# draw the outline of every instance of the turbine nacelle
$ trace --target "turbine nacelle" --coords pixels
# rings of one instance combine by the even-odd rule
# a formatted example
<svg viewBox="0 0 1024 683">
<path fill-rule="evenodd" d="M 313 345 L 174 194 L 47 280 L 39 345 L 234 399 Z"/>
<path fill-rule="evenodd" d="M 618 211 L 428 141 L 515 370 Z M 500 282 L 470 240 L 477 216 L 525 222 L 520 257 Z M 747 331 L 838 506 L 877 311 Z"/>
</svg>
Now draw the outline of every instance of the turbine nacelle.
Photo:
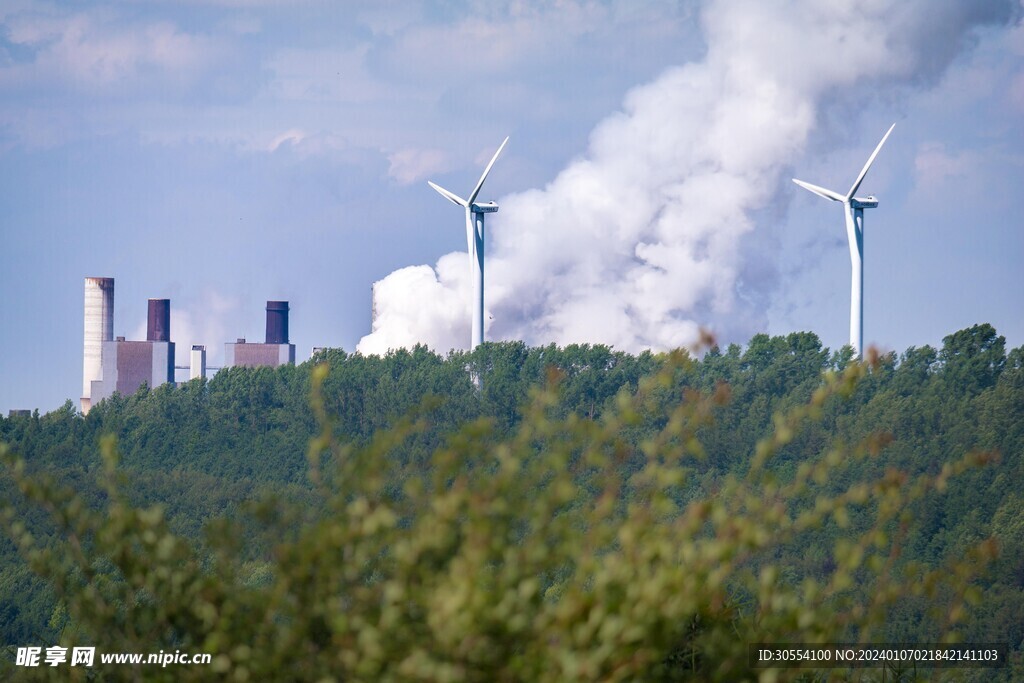
<svg viewBox="0 0 1024 683">
<path fill-rule="evenodd" d="M 859 198 L 855 197 L 850 199 L 849 203 L 851 207 L 856 209 L 875 208 L 877 207 L 879 202 L 876 197 L 872 196 Z"/>
<path fill-rule="evenodd" d="M 478 203 L 475 202 L 471 203 L 455 194 L 431 182 L 427 183 L 440 194 L 453 203 L 469 209 L 472 213 L 492 213 L 497 211 L 498 207 L 497 203 L 493 201 Z"/>
<path fill-rule="evenodd" d="M 498 211 L 498 206 L 496 202 L 490 201 L 491 202 L 479 203 L 474 203 L 469 207 L 473 213 L 492 213 Z"/>
<path fill-rule="evenodd" d="M 878 199 L 872 195 L 865 197 L 846 197 L 837 192 L 793 178 L 793 182 L 813 193 L 828 200 L 846 204 L 855 209 L 876 208 L 878 205 Z"/>
</svg>

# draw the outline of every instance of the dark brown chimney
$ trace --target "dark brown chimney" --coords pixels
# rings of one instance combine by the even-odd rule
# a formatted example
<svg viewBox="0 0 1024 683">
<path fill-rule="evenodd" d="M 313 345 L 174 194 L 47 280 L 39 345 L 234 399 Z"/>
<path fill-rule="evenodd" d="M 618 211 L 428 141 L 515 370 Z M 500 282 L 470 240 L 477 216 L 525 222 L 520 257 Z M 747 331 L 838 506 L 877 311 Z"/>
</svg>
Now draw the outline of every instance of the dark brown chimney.
<svg viewBox="0 0 1024 683">
<path fill-rule="evenodd" d="M 266 344 L 288 344 L 288 319 L 289 305 L 287 301 L 267 301 L 266 312 Z"/>
<path fill-rule="evenodd" d="M 170 299 L 149 299 L 148 304 L 148 312 L 147 341 L 170 342 Z"/>
</svg>

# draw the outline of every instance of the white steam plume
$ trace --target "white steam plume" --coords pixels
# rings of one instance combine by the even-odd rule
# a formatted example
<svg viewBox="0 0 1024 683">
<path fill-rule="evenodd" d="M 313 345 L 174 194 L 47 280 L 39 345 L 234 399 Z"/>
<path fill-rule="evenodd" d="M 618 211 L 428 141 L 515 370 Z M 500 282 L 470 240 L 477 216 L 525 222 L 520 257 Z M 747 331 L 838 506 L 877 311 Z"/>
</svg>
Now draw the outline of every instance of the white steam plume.
<svg viewBox="0 0 1024 683">
<path fill-rule="evenodd" d="M 175 365 L 185 366 L 189 364 L 192 344 L 205 345 L 207 350 L 207 362 L 209 366 L 219 367 L 222 361 L 224 342 L 238 337 L 229 335 L 229 329 L 244 329 L 243 324 L 239 319 L 239 302 L 214 290 L 207 290 L 202 293 L 199 301 L 186 301 L 184 306 L 178 305 L 175 299 L 171 299 L 170 324 L 170 340 L 176 344 L 175 353 Z M 131 333 L 126 337 L 130 340 L 145 340 L 147 336 L 147 319 L 143 318 L 136 325 Z"/>
<path fill-rule="evenodd" d="M 888 0 L 807 1 L 712 0 L 700 15 L 708 49 L 703 61 L 674 68 L 627 95 L 622 112 L 610 116 L 593 130 L 586 155 L 570 164 L 546 187 L 501 198 L 501 211 L 489 220 L 487 274 L 488 339 L 522 339 L 530 343 L 606 343 L 624 350 L 672 348 L 694 342 L 699 326 L 708 326 L 726 338 L 742 340 L 765 327 L 764 311 L 775 273 L 756 246 L 754 213 L 771 205 L 787 163 L 801 154 L 824 106 L 838 99 L 853 103 L 876 88 L 933 83 L 969 41 L 976 25 L 1009 20 L 1015 4 L 1010 0 Z M 357 346 L 362 353 L 377 353 L 421 341 L 440 351 L 467 346 L 469 310 L 465 253 L 443 256 L 435 270 L 424 266 L 396 271 L 376 284 L 374 328 Z"/>
</svg>

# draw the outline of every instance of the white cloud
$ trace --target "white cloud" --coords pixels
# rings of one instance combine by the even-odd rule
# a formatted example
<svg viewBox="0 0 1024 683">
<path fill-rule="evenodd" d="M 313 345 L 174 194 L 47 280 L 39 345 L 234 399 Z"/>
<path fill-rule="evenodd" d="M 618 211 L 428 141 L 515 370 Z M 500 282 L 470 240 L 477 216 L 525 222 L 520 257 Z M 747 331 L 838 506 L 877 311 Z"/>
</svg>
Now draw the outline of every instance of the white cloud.
<svg viewBox="0 0 1024 683">
<path fill-rule="evenodd" d="M 340 159 L 357 151 L 353 144 L 345 138 L 329 132 L 310 132 L 301 128 L 290 128 L 278 133 L 273 130 L 258 131 L 250 134 L 253 139 L 235 141 L 243 150 L 273 153 L 286 151 L 304 159 L 317 156 L 328 156 Z"/>
<path fill-rule="evenodd" d="M 624 57 L 647 40 L 663 39 L 669 35 L 678 35 L 680 25 L 689 19 L 689 8 L 676 2 L 594 2 L 587 0 L 559 0 L 555 2 L 491 2 L 473 3 L 452 22 L 393 22 L 384 28 L 394 39 L 384 44 L 371 55 L 374 64 L 389 73 L 412 79 L 443 83 L 457 74 L 460 81 L 447 83 L 448 87 L 460 87 L 468 78 L 486 88 L 479 79 L 500 74 L 506 76 L 528 69 L 549 70 L 553 62 L 575 61 L 582 64 L 597 59 L 602 63 Z"/>
<path fill-rule="evenodd" d="M 210 38 L 181 31 L 173 23 L 161 21 L 133 25 L 116 21 L 99 12 L 61 15 L 56 14 L 22 13 L 4 18 L 8 37 L 13 44 L 35 51 L 32 62 L 10 64 L 0 70 L 0 85 L 19 86 L 58 83 L 85 90 L 116 93 L 126 86 L 143 85 L 149 80 L 158 79 L 162 87 L 188 85 L 204 67 L 215 62 L 221 53 L 220 47 Z"/>
<path fill-rule="evenodd" d="M 296 129 L 291 129 L 274 137 L 267 147 L 267 151 L 275 151 L 283 144 L 288 143 L 294 145 L 300 144 L 307 136 L 302 130 Z"/>
<path fill-rule="evenodd" d="M 388 155 L 389 166 L 388 175 L 401 184 L 406 185 L 426 179 L 432 174 L 436 174 L 448 170 L 449 165 L 447 155 L 442 151 L 435 149 L 420 149 L 406 148 Z"/>
</svg>

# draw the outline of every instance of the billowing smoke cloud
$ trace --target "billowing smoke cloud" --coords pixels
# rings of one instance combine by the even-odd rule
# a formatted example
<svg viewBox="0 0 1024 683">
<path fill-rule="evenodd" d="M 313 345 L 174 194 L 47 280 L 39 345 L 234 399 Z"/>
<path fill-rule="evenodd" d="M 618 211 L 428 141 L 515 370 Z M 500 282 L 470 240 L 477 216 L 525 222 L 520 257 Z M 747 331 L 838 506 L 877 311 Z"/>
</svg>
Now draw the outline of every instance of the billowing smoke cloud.
<svg viewBox="0 0 1024 683">
<path fill-rule="evenodd" d="M 772 256 L 756 250 L 755 213 L 769 206 L 784 180 L 785 165 L 801 155 L 825 106 L 858 93 L 934 83 L 953 58 L 970 43 L 975 26 L 1008 20 L 1014 10 L 1011 0 L 872 0 L 769 2 L 761 0 L 712 0 L 700 15 L 708 49 L 703 61 L 674 68 L 627 95 L 622 111 L 607 118 L 593 130 L 586 155 L 567 166 L 547 187 L 501 198 L 501 212 L 489 219 L 487 266 L 488 339 L 522 339 L 530 343 L 607 343 L 624 350 L 665 349 L 693 342 L 701 325 L 727 338 L 742 340 L 766 327 L 764 312 L 775 270 L 763 263 Z M 375 327 L 357 346 L 365 354 L 423 341 L 436 349 L 465 348 L 469 339 L 468 269 L 466 253 L 443 256 L 435 270 L 422 266 L 397 271 L 375 285 Z"/>
</svg>

